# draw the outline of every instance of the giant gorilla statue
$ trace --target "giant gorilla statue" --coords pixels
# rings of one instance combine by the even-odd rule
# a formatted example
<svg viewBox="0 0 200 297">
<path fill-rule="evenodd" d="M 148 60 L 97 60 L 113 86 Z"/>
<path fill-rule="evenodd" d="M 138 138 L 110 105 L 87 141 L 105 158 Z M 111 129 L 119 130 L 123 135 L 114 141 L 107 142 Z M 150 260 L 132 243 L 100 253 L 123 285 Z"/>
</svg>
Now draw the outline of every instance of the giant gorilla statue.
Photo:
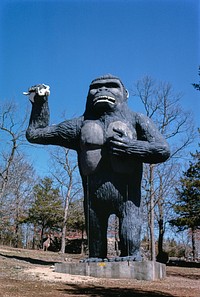
<svg viewBox="0 0 200 297">
<path fill-rule="evenodd" d="M 140 237 L 142 221 L 141 184 L 143 163 L 160 163 L 168 159 L 170 153 L 168 145 L 150 119 L 143 115 L 130 110 L 127 105 L 128 93 L 120 79 L 111 75 L 105 75 L 92 81 L 90 85 L 84 114 L 80 117 L 64 121 L 57 125 L 49 125 L 49 110 L 48 103 L 49 87 L 45 85 L 36 85 L 29 89 L 28 94 L 32 103 L 32 111 L 29 125 L 26 135 L 28 142 L 49 145 L 59 145 L 77 151 L 79 168 L 84 190 L 84 204 L 89 250 L 89 258 L 85 261 L 99 261 L 107 257 L 107 233 L 108 219 L 111 214 L 115 214 L 119 219 L 119 233 L 121 254 L 119 259 L 140 260 Z"/>
</svg>

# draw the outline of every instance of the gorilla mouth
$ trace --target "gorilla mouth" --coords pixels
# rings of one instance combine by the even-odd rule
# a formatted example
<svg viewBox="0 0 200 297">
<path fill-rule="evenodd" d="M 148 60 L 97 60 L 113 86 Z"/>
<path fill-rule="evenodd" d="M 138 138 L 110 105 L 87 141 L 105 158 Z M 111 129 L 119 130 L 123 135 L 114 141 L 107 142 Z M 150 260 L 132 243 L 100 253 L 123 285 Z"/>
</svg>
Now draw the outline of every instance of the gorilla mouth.
<svg viewBox="0 0 200 297">
<path fill-rule="evenodd" d="M 114 97 L 108 96 L 99 96 L 95 98 L 94 101 L 94 105 L 98 104 L 99 103 L 109 103 L 113 105 L 114 105 L 116 100 L 115 99 Z"/>
</svg>

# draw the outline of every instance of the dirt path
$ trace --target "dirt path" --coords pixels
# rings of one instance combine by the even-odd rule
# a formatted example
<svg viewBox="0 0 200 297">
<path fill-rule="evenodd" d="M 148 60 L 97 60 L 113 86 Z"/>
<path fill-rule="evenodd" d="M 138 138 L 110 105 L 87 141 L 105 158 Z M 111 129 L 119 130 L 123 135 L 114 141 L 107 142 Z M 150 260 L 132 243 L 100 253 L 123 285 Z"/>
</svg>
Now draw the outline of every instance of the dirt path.
<svg viewBox="0 0 200 297">
<path fill-rule="evenodd" d="M 200 269 L 194 268 L 167 267 L 167 275 L 166 279 L 152 282 L 147 281 L 129 280 L 98 279 L 92 277 L 76 276 L 54 272 L 53 263 L 60 261 L 69 260 L 74 262 L 78 261 L 79 256 L 65 255 L 65 256 L 55 253 L 39 251 L 12 249 L 2 247 L 0 250 L 0 297 L 38 297 L 42 296 L 51 297 L 81 297 L 85 296 L 94 297 L 111 297 L 115 296 L 124 297 L 156 297 L 160 296 L 165 297 L 171 296 L 184 297 L 200 297 Z"/>
</svg>

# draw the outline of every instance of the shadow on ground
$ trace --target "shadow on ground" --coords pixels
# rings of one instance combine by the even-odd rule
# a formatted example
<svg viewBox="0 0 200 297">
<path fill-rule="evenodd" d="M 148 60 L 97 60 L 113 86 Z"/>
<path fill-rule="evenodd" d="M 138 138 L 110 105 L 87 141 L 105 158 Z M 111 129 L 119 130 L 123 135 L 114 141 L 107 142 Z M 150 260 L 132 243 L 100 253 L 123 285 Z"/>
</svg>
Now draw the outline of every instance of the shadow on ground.
<svg viewBox="0 0 200 297">
<path fill-rule="evenodd" d="M 167 276 L 177 277 L 181 277 L 186 278 L 193 280 L 200 280 L 200 275 L 198 274 L 199 275 L 191 274 L 187 274 L 184 272 L 185 273 L 177 272 L 169 272 L 168 271 Z"/>
<path fill-rule="evenodd" d="M 149 297 L 173 297 L 175 296 L 167 293 L 157 292 L 152 292 L 141 290 L 131 288 L 127 288 L 105 287 L 107 288 L 100 286 L 82 286 L 77 284 L 73 284 L 69 286 L 72 288 L 63 289 L 59 289 L 57 290 L 67 295 L 80 296 L 87 296 L 94 297 L 92 296 L 99 297 Z"/>
<path fill-rule="evenodd" d="M 51 261 L 46 261 L 38 259 L 28 257 L 24 257 L 13 255 L 5 255 L 0 253 L 0 256 L 7 258 L 19 260 L 31 263 L 31 264 L 46 265 L 53 265 L 56 263 Z"/>
<path fill-rule="evenodd" d="M 179 267 L 192 268 L 200 268 L 200 262 L 189 262 L 182 260 L 170 260 L 167 264 L 167 266 L 175 266 Z"/>
</svg>

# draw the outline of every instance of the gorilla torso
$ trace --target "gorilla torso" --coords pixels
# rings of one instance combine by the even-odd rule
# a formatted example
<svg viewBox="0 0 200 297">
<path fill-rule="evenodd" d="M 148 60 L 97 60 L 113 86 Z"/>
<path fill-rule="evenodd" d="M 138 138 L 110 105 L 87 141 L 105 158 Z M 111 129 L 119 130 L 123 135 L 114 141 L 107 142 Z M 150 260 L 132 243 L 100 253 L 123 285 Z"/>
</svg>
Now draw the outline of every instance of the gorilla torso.
<svg viewBox="0 0 200 297">
<path fill-rule="evenodd" d="M 110 211 L 118 208 L 120 203 L 125 199 L 135 200 L 135 204 L 139 206 L 140 194 L 140 188 L 142 173 L 142 162 L 139 161 L 130 156 L 117 156 L 110 153 L 108 144 L 110 138 L 115 133 L 115 129 L 120 129 L 131 139 L 137 139 L 137 136 L 135 124 L 132 119 L 130 122 L 131 114 L 126 113 L 127 117 L 126 119 L 122 114 L 114 114 L 105 116 L 95 120 L 84 120 L 81 129 L 79 160 L 79 166 L 83 181 L 84 190 L 87 192 L 87 185 L 89 182 L 90 195 L 92 194 L 94 200 L 98 206 L 98 200 L 102 202 L 103 201 L 108 204 Z M 110 202 L 119 205 L 111 207 Z M 137 192 L 137 196 L 133 194 Z"/>
<path fill-rule="evenodd" d="M 113 136 L 115 132 L 114 129 L 120 128 L 131 139 L 137 139 L 136 130 L 133 124 L 129 121 L 121 117 L 120 119 L 112 116 L 108 116 L 103 118 L 95 120 L 85 120 L 81 129 L 80 145 L 81 149 L 80 156 L 80 160 L 81 170 L 83 175 L 89 175 L 93 174 L 99 170 L 106 169 L 106 168 L 114 172 L 121 173 L 132 173 L 134 170 L 134 160 L 129 157 L 123 158 L 116 156 L 110 154 L 107 146 L 109 138 Z"/>
</svg>

